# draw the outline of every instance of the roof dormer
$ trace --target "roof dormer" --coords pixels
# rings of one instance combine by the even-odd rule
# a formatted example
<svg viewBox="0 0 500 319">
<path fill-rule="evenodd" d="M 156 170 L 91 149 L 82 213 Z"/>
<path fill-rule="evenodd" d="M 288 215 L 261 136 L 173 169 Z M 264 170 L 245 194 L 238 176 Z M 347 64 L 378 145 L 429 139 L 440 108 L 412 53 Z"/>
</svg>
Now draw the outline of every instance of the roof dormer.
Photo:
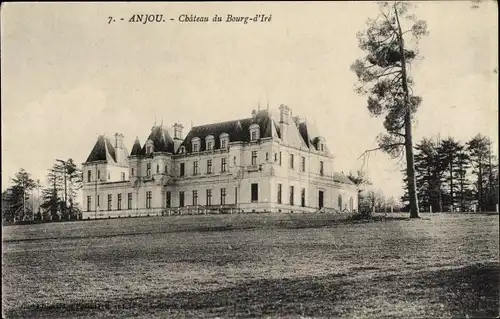
<svg viewBox="0 0 500 319">
<path fill-rule="evenodd" d="M 206 150 L 209 151 L 213 150 L 215 146 L 215 139 L 213 135 L 210 135 L 205 138 L 206 148 Z"/>
<path fill-rule="evenodd" d="M 152 140 L 150 139 L 146 141 L 145 146 L 146 151 L 146 155 L 151 155 L 154 151 L 154 144 Z"/>
<path fill-rule="evenodd" d="M 199 152 L 200 150 L 201 145 L 201 141 L 199 137 L 195 137 L 191 140 L 192 148 L 192 152 Z"/>
<path fill-rule="evenodd" d="M 255 141 L 259 139 L 260 139 L 260 126 L 257 124 L 253 124 L 249 126 L 250 136 L 250 141 Z"/>
</svg>

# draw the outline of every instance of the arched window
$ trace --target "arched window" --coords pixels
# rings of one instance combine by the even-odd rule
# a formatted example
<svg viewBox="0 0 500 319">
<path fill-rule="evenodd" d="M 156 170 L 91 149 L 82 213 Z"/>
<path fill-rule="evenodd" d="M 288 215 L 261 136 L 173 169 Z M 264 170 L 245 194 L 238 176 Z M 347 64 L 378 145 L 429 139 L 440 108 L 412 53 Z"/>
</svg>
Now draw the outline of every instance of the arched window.
<svg viewBox="0 0 500 319">
<path fill-rule="evenodd" d="M 169 174 L 168 173 L 168 165 L 165 165 L 164 170 L 165 175 Z"/>
<path fill-rule="evenodd" d="M 339 210 L 342 210 L 342 195 L 339 194 L 338 197 L 338 204 Z"/>
<path fill-rule="evenodd" d="M 318 137 L 317 146 L 318 151 L 323 152 L 327 151 L 326 150 L 326 146 L 325 139 L 322 137 Z"/>
<path fill-rule="evenodd" d="M 154 151 L 154 145 L 152 141 L 150 140 L 149 139 L 146 143 L 146 154 L 149 155 L 153 153 Z"/>
<path fill-rule="evenodd" d="M 191 142 L 192 144 L 192 152 L 199 152 L 200 150 L 200 139 L 198 137 L 194 137 Z"/>
<path fill-rule="evenodd" d="M 222 133 L 220 136 L 220 148 L 222 149 L 226 149 L 228 147 L 229 143 L 229 135 L 226 133 Z"/>
<path fill-rule="evenodd" d="M 206 150 L 213 150 L 214 148 L 215 140 L 214 136 L 210 135 L 208 136 L 207 136 L 205 140 L 206 142 Z"/>
<path fill-rule="evenodd" d="M 260 139 L 260 128 L 258 124 L 252 124 L 249 129 L 250 133 L 250 140 L 253 141 Z"/>
</svg>

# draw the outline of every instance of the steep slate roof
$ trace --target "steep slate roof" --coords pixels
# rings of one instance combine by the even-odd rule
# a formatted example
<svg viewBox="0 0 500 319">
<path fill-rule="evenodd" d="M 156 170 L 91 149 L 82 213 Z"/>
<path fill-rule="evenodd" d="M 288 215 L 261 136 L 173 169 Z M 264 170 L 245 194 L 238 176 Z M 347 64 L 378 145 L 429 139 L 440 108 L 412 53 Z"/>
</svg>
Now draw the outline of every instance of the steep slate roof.
<svg viewBox="0 0 500 319">
<path fill-rule="evenodd" d="M 192 152 L 192 147 L 191 142 L 194 137 L 200 138 L 200 151 L 204 151 L 206 148 L 205 138 L 210 135 L 214 136 L 215 140 L 214 148 L 220 148 L 220 141 L 219 136 L 224 133 L 228 134 L 230 142 L 238 141 L 249 142 L 250 140 L 250 133 L 249 129 L 252 124 L 258 124 L 260 128 L 260 138 L 272 137 L 273 133 L 273 124 L 275 130 L 279 133 L 279 128 L 271 117 L 268 111 L 264 110 L 258 112 L 255 117 L 217 123 L 193 127 L 188 134 L 181 145 L 185 147 L 187 152 Z"/>
<path fill-rule="evenodd" d="M 175 150 L 174 149 L 174 142 L 169 133 L 167 129 L 161 125 L 159 126 L 153 127 L 151 132 L 147 140 L 152 140 L 154 148 L 154 152 L 166 152 L 174 154 Z M 146 144 L 142 147 L 141 154 L 146 154 Z"/>
<path fill-rule="evenodd" d="M 116 155 L 115 150 L 109 138 L 103 136 L 99 136 L 97 141 L 92 150 L 86 161 L 86 163 L 98 161 L 108 161 L 108 154 L 116 163 Z"/>
<path fill-rule="evenodd" d="M 133 145 L 132 150 L 130 156 L 138 156 L 142 155 L 142 148 L 139 141 L 138 137 L 137 137 Z"/>
<path fill-rule="evenodd" d="M 318 150 L 318 143 L 317 145 L 319 135 L 314 126 L 309 123 L 306 121 L 299 123 L 298 129 L 303 139 L 308 147 L 312 147 L 317 150 Z"/>
<path fill-rule="evenodd" d="M 344 174 L 335 172 L 333 175 L 333 177 L 334 181 L 341 182 L 341 183 L 350 184 L 354 185 L 354 183 L 346 176 Z"/>
</svg>

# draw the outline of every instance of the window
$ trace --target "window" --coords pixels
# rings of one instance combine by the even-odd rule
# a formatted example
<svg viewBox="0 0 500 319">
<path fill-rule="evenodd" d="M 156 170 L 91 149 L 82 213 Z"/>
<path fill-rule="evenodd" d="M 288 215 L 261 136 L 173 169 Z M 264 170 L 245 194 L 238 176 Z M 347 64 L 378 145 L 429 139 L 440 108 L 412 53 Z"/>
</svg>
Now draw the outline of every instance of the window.
<svg viewBox="0 0 500 319">
<path fill-rule="evenodd" d="M 281 167 L 282 163 L 282 152 L 279 152 L 279 164 Z"/>
<path fill-rule="evenodd" d="M 109 212 L 112 208 L 112 195 L 110 194 L 108 194 L 108 200 L 107 209 Z"/>
<path fill-rule="evenodd" d="M 212 168 L 212 159 L 208 159 L 210 160 L 207 160 L 207 174 L 211 174 L 213 173 Z"/>
<path fill-rule="evenodd" d="M 166 207 L 169 208 L 171 207 L 171 193 L 172 192 L 168 191 L 166 193 Z"/>
<path fill-rule="evenodd" d="M 192 152 L 199 152 L 200 150 L 200 139 L 198 137 L 194 137 L 196 138 L 193 138 L 191 144 L 192 142 Z"/>
<path fill-rule="evenodd" d="M 134 168 L 131 168 L 131 176 L 135 176 L 134 175 L 135 171 L 134 173 Z"/>
<path fill-rule="evenodd" d="M 238 187 L 235 187 L 234 196 L 235 194 L 235 204 L 239 203 L 238 202 Z"/>
<path fill-rule="evenodd" d="M 323 177 L 324 173 L 324 162 L 322 161 L 320 161 L 320 175 L 322 175 Z"/>
<path fill-rule="evenodd" d="M 128 209 L 132 209 L 132 193 L 128 193 L 127 200 L 127 205 Z"/>
<path fill-rule="evenodd" d="M 257 151 L 252 151 L 252 154 L 251 165 L 257 165 Z"/>
<path fill-rule="evenodd" d="M 152 145 L 148 145 L 147 148 L 147 154 L 151 154 L 153 152 L 153 148 Z"/>
<path fill-rule="evenodd" d="M 274 153 L 274 161 L 277 162 L 277 153 Z"/>
<path fill-rule="evenodd" d="M 289 167 L 290 169 L 294 169 L 294 155 L 292 154 L 290 154 L 289 161 L 290 159 Z"/>
<path fill-rule="evenodd" d="M 87 180 L 89 182 L 91 182 L 92 171 L 90 170 L 88 171 Z"/>
<path fill-rule="evenodd" d="M 198 161 L 194 161 L 193 166 L 193 175 L 198 175 Z"/>
<path fill-rule="evenodd" d="M 338 197 L 338 206 L 339 210 L 342 210 L 342 195 L 339 194 Z"/>
<path fill-rule="evenodd" d="M 185 163 L 181 163 L 180 166 L 180 176 L 184 176 L 185 174 Z"/>
<path fill-rule="evenodd" d="M 87 212 L 91 211 L 91 196 L 87 196 Z"/>
<path fill-rule="evenodd" d="M 270 153 L 266 152 L 266 161 L 270 160 L 269 159 L 269 154 Z"/>
<path fill-rule="evenodd" d="M 253 183 L 252 185 L 251 183 L 251 201 L 254 202 L 258 202 L 258 185 L 257 183 Z"/>
<path fill-rule="evenodd" d="M 110 174 L 110 172 L 108 172 L 108 180 L 110 180 L 111 179 Z"/>
<path fill-rule="evenodd" d="M 97 195 L 97 207 L 100 207 L 100 195 Z"/>
<path fill-rule="evenodd" d="M 294 186 L 290 186 L 290 197 L 289 201 L 291 206 L 295 205 L 294 204 Z"/>
<path fill-rule="evenodd" d="M 159 173 L 159 164 L 157 164 L 156 169 L 156 173 Z"/>
<path fill-rule="evenodd" d="M 125 172 L 121 172 L 121 180 L 124 181 L 125 181 Z"/>
<path fill-rule="evenodd" d="M 302 172 L 305 172 L 306 168 L 306 161 L 305 157 L 302 157 L 301 162 L 301 168 Z"/>
<path fill-rule="evenodd" d="M 225 205 L 226 201 L 225 198 L 226 200 L 226 188 L 221 188 L 220 203 L 221 205 Z"/>
<path fill-rule="evenodd" d="M 227 160 L 226 158 L 222 158 L 221 161 L 221 172 L 224 173 L 226 172 Z"/>
<path fill-rule="evenodd" d="M 97 173 L 97 179 L 100 180 L 100 170 L 98 170 Z"/>
<path fill-rule="evenodd" d="M 192 193 L 193 194 L 192 201 L 192 205 L 194 206 L 198 205 L 198 192 L 197 190 L 193 190 Z"/>
<path fill-rule="evenodd" d="M 151 163 L 147 163 L 147 176 L 151 176 Z"/>
<path fill-rule="evenodd" d="M 180 191 L 179 194 L 179 207 L 184 207 L 184 191 Z"/>
<path fill-rule="evenodd" d="M 250 131 L 250 133 L 251 141 L 255 141 L 259 139 L 260 138 L 259 133 L 260 133 L 260 129 L 258 124 L 252 124 L 249 129 Z"/>
<path fill-rule="evenodd" d="M 117 194 L 117 209 L 120 210 L 122 209 L 122 194 Z"/>
<path fill-rule="evenodd" d="M 277 200 L 278 204 L 281 204 L 282 202 L 282 184 L 278 184 L 277 196 Z"/>
<path fill-rule="evenodd" d="M 220 148 L 222 149 L 226 149 L 228 147 L 229 141 L 229 135 L 226 133 L 224 133 L 220 135 Z"/>
<path fill-rule="evenodd" d="M 320 145 L 320 149 L 323 153 L 324 149 L 324 145 L 322 142 Z"/>
<path fill-rule="evenodd" d="M 151 191 L 147 191 L 146 194 L 146 208 L 148 208 L 148 209 L 152 207 L 152 193 Z"/>
<path fill-rule="evenodd" d="M 165 165 L 164 170 L 164 174 L 167 175 L 168 175 L 168 165 Z"/>
<path fill-rule="evenodd" d="M 211 189 L 207 189 L 206 192 L 206 205 L 208 206 L 212 205 L 212 191 Z"/>
<path fill-rule="evenodd" d="M 301 191 L 301 206 L 304 207 L 305 207 L 305 188 L 302 188 Z"/>
<path fill-rule="evenodd" d="M 208 135 L 210 136 L 207 136 L 205 140 L 206 140 L 206 150 L 213 150 L 215 142 L 214 144 L 215 139 L 212 135 Z"/>
</svg>

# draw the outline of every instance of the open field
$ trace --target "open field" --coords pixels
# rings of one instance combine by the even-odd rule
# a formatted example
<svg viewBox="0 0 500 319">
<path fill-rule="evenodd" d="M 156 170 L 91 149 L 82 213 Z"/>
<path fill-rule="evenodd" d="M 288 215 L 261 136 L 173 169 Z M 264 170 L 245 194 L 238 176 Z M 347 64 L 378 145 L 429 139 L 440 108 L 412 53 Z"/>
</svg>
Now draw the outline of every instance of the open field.
<svg viewBox="0 0 500 319">
<path fill-rule="evenodd" d="M 342 222 L 338 216 L 324 214 L 310 215 L 261 214 L 249 215 L 153 217 L 3 227 L 2 287 L 4 317 L 98 318 L 121 317 L 161 318 L 170 317 L 377 317 L 491 317 L 499 315 L 499 215 L 454 215 L 436 214 L 417 220 L 391 218 L 374 222 Z"/>
</svg>

